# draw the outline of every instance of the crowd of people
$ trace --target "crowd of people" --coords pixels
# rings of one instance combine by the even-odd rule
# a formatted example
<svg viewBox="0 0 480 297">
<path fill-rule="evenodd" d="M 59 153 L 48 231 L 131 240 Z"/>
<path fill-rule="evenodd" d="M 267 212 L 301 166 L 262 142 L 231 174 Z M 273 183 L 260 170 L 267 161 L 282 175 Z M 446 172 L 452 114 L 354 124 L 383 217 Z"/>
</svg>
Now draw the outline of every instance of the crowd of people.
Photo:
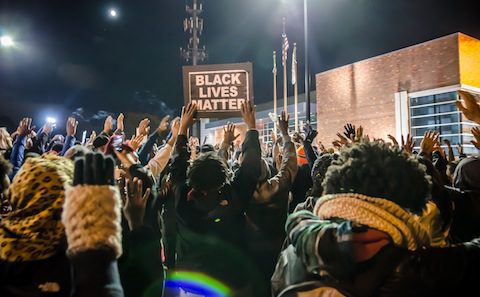
<svg viewBox="0 0 480 297">
<path fill-rule="evenodd" d="M 76 139 L 78 122 L 72 117 L 66 121 L 66 135 L 55 135 L 53 124 L 47 123 L 36 132 L 31 118 L 23 118 L 13 133 L 0 127 L 0 296 L 106 296 L 233 296 L 247 297 L 328 296 L 438 296 L 467 295 L 476 290 L 476 280 L 480 279 L 480 159 L 476 155 L 466 156 L 459 145 L 457 157 L 450 142 L 435 131 L 427 131 L 415 152 L 415 142 L 410 135 L 399 141 L 389 134 L 388 139 L 370 139 L 362 127 L 347 124 L 329 149 L 316 140 L 317 131 L 308 124 L 303 132 L 289 131 L 289 115 L 283 112 L 278 118 L 278 131 L 273 131 L 271 145 L 261 144 L 256 126 L 256 108 L 249 100 L 241 105 L 241 114 L 247 129 L 240 147 L 232 145 L 238 137 L 234 124 L 225 125 L 222 143 L 200 145 L 199 140 L 188 136 L 195 119 L 196 105 L 185 105 L 179 118 L 164 117 L 156 130 L 150 133 L 150 120 L 143 119 L 132 137 L 125 136 L 124 115 L 106 118 L 103 129 L 98 135 L 94 131 L 83 144 Z M 468 120 L 480 125 L 480 105 L 472 95 L 460 91 L 459 109 Z M 480 127 L 473 125 L 474 146 L 480 150 Z"/>
</svg>

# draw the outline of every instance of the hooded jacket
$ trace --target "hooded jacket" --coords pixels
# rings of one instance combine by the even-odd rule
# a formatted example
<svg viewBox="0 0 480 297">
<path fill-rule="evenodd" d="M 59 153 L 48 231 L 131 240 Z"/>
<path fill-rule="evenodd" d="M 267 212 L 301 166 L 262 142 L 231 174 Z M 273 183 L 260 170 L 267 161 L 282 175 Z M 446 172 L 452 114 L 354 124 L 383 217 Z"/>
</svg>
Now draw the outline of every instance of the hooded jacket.
<svg viewBox="0 0 480 297">
<path fill-rule="evenodd" d="M 336 292 L 337 296 L 453 296 L 470 295 L 466 292 L 474 292 L 480 273 L 480 238 L 461 244 L 448 247 L 426 248 L 411 250 L 397 246 L 387 234 L 342 218 L 323 220 L 308 211 L 299 211 L 289 217 L 286 227 L 296 255 L 303 264 L 307 278 L 313 285 L 300 287 L 293 284 L 281 293 L 273 296 L 315 296 L 322 289 L 326 288 Z M 305 280 L 296 280 L 298 284 Z"/>
</svg>

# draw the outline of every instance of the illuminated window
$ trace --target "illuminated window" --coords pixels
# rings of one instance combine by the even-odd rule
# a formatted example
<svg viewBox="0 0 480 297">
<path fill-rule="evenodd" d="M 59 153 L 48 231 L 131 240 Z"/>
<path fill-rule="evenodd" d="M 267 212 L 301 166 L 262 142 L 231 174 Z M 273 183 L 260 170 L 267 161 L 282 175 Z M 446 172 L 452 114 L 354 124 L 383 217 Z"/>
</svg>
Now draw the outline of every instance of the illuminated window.
<svg viewBox="0 0 480 297">
<path fill-rule="evenodd" d="M 444 148 L 447 148 L 443 143 L 443 139 L 449 139 L 453 147 L 458 143 L 462 143 L 466 154 L 477 153 L 477 151 L 470 142 L 473 137 L 470 130 L 475 124 L 465 118 L 455 105 L 457 98 L 457 91 L 438 94 L 410 98 L 410 130 L 411 134 L 416 141 L 416 149 L 418 150 L 421 141 L 425 132 L 429 130 L 434 130 L 440 133 L 440 139 Z M 457 152 L 454 148 L 454 153 L 457 154 Z"/>
</svg>

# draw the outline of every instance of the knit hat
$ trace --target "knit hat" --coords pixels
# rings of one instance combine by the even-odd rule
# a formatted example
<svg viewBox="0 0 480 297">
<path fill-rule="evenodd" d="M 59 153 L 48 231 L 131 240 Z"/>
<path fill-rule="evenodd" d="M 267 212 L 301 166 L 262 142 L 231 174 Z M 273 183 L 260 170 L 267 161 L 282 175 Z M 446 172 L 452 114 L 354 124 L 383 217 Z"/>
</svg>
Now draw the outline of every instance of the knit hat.
<svg viewBox="0 0 480 297">
<path fill-rule="evenodd" d="M 27 159 L 14 178 L 10 187 L 10 203 L 13 209 L 0 222 L 0 259 L 8 261 L 26 261 L 46 259 L 57 253 L 60 242 L 64 235 L 64 228 L 61 222 L 61 214 L 64 201 L 64 192 L 67 185 L 71 184 L 73 175 L 73 165 L 71 161 L 65 158 L 54 155 L 45 155 L 39 158 L 34 157 Z"/>
</svg>

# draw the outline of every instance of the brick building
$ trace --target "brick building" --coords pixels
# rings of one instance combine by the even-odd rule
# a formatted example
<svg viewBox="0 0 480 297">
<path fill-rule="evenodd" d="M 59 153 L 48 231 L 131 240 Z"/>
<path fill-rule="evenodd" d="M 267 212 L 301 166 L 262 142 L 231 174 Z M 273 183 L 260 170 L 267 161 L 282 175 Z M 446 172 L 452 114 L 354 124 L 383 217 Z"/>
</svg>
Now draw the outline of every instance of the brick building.
<svg viewBox="0 0 480 297">
<path fill-rule="evenodd" d="M 388 133 L 398 137 L 410 133 L 418 139 L 417 146 L 425 131 L 430 129 L 439 131 L 443 138 L 448 138 L 454 143 L 464 143 L 467 151 L 473 152 L 474 148 L 470 143 L 471 138 L 470 129 L 474 124 L 465 119 L 454 105 L 458 90 L 464 90 L 480 95 L 480 41 L 461 33 L 450 35 L 368 59 L 320 73 L 316 75 L 317 122 L 320 140 L 325 143 L 330 143 L 335 137 L 336 132 L 340 131 L 345 123 L 350 122 L 356 125 L 362 125 L 366 133 L 373 137 L 386 138 Z"/>
</svg>

